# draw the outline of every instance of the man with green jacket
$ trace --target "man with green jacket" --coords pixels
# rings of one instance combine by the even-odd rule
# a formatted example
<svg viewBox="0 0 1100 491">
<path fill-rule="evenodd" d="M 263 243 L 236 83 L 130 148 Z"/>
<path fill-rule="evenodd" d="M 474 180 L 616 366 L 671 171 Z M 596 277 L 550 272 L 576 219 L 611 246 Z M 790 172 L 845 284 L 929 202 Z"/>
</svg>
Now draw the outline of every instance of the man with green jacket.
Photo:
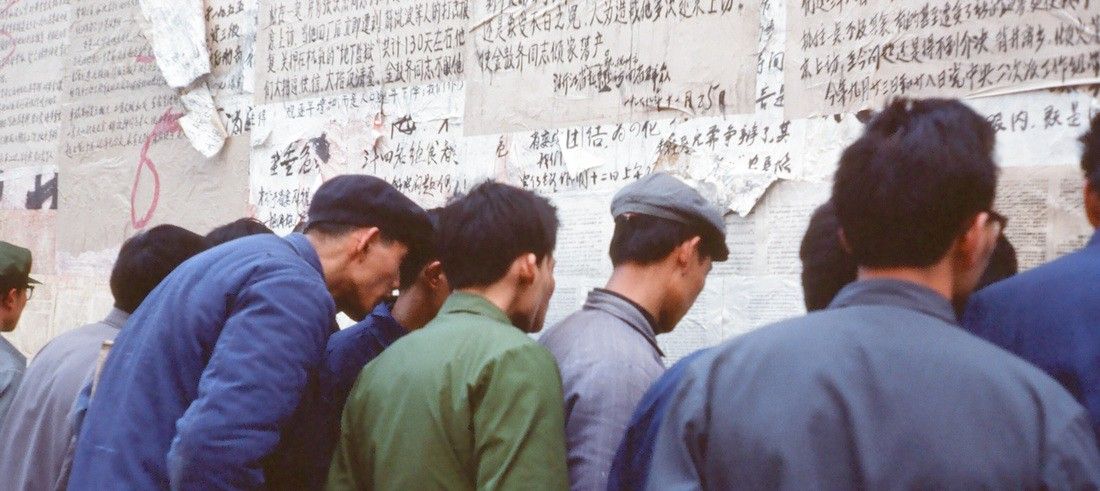
<svg viewBox="0 0 1100 491">
<path fill-rule="evenodd" d="M 559 221 L 550 202 L 525 190 L 487 181 L 443 210 L 439 232 L 440 256 L 454 291 L 436 318 L 422 329 L 400 339 L 364 368 L 344 407 L 340 440 L 330 468 L 327 489 L 567 489 L 568 483 L 565 448 L 561 381 L 553 356 L 526 335 L 540 330 L 554 285 L 552 256 Z"/>
</svg>

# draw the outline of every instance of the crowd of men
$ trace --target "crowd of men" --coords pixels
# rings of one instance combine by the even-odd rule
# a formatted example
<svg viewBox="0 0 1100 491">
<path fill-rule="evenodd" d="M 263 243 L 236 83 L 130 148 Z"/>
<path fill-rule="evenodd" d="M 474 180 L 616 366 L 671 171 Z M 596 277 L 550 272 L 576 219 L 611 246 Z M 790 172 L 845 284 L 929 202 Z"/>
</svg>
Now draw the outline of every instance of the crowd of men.
<svg viewBox="0 0 1100 491">
<path fill-rule="evenodd" d="M 620 189 L 610 205 L 615 227 L 608 250 L 614 269 L 605 286 L 591 290 L 583 306 L 539 337 L 553 290 L 558 217 L 550 201 L 529 191 L 487 180 L 441 208 L 426 211 L 381 179 L 360 175 L 337 176 L 321 186 L 312 199 L 303 231 L 280 237 L 250 218 L 220 227 L 204 237 L 170 224 L 150 228 L 123 243 L 109 280 L 115 304 L 104 320 L 64 333 L 47 344 L 30 362 L 0 337 L 0 488 L 16 490 L 91 489 L 789 489 L 968 488 L 1094 489 L 1100 486 L 1100 294 L 1088 284 L 1100 274 L 1100 238 L 1079 251 L 1020 274 L 1003 231 L 1008 221 L 993 208 L 998 172 L 994 130 L 987 121 L 955 99 L 898 100 L 886 105 L 841 156 L 829 201 L 816 211 L 801 245 L 802 281 L 808 314 L 766 326 L 687 356 L 666 370 L 656 335 L 673 331 L 700 294 L 713 264 L 729 257 L 723 214 L 689 185 L 667 173 L 654 173 Z M 33 291 L 30 251 L 0 242 L 0 328 L 12 331 Z M 1083 137 L 1084 207 L 1093 226 L 1100 226 L 1100 115 Z M 340 311 L 358 322 L 341 331 L 335 321 Z"/>
</svg>

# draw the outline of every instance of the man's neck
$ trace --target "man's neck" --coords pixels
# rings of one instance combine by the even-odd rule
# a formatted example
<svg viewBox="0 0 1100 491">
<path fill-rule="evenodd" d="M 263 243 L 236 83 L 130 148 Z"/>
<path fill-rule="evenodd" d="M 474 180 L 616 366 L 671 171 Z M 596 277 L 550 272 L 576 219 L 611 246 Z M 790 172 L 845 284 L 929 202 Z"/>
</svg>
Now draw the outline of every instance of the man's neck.
<svg viewBox="0 0 1100 491">
<path fill-rule="evenodd" d="M 949 301 L 953 301 L 954 293 L 954 283 L 949 268 L 942 264 L 938 264 L 925 268 L 896 267 L 890 268 L 874 268 L 860 267 L 858 271 L 858 280 L 883 279 L 890 279 L 909 282 L 926 287 L 936 292 Z"/>
<path fill-rule="evenodd" d="M 664 277 L 663 270 L 658 266 L 643 266 L 631 264 L 623 264 L 616 267 L 607 283 L 605 288 L 630 300 L 642 308 L 654 319 L 660 322 L 659 315 L 664 298 L 664 290 L 661 286 Z"/>
<path fill-rule="evenodd" d="M 509 318 L 513 325 L 518 327 L 516 316 L 516 306 L 518 302 L 518 293 L 514 284 L 506 279 L 504 279 L 493 284 L 483 287 L 472 287 L 455 290 L 461 292 L 480 296 L 499 309 Z"/>
<path fill-rule="evenodd" d="M 428 304 L 428 300 L 418 287 L 413 286 L 400 294 L 394 304 L 391 310 L 391 315 L 399 325 L 407 331 L 413 331 L 421 328 L 434 318 L 434 314 L 421 307 Z"/>
</svg>

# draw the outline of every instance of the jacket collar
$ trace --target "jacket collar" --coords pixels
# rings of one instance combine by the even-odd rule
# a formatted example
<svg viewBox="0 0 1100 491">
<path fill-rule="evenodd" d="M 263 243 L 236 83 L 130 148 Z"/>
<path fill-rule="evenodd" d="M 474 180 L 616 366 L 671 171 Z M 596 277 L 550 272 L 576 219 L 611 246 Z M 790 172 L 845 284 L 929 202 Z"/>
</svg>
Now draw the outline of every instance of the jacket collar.
<svg viewBox="0 0 1100 491">
<path fill-rule="evenodd" d="M 606 289 L 596 288 L 589 293 L 585 303 L 583 309 L 600 310 L 618 318 L 644 337 L 652 346 L 661 357 L 666 356 L 657 344 L 653 318 L 637 304 L 621 295 Z"/>
<path fill-rule="evenodd" d="M 102 322 L 107 325 L 116 329 L 121 329 L 130 316 L 131 315 L 117 308 L 112 308 L 112 309 L 106 318 Z"/>
<path fill-rule="evenodd" d="M 380 337 L 387 345 L 391 344 L 401 337 L 408 333 L 405 327 L 400 325 L 392 315 L 392 305 L 385 301 L 378 304 L 369 316 Z"/>
<path fill-rule="evenodd" d="M 308 263 L 323 277 L 323 271 L 318 254 L 305 235 L 298 233 L 292 233 L 284 238 L 300 257 Z"/>
<path fill-rule="evenodd" d="M 495 321 L 506 324 L 512 325 L 511 321 L 505 313 L 499 308 L 480 295 L 465 292 L 457 291 L 451 294 L 445 302 L 440 311 L 440 315 L 456 313 L 468 313 L 486 317 Z"/>
<path fill-rule="evenodd" d="M 843 288 L 829 305 L 829 309 L 860 305 L 870 305 L 893 306 L 916 311 L 938 318 L 950 324 L 958 324 L 956 314 L 950 302 L 940 294 L 926 287 L 907 281 L 888 279 L 872 279 L 853 282 Z"/>
</svg>

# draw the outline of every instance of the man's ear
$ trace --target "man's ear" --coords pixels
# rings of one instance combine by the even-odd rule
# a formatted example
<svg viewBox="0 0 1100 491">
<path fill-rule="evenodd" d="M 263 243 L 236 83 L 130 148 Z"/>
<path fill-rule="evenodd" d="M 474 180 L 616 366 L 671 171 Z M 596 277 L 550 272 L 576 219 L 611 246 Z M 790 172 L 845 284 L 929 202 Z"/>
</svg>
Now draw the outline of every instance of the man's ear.
<svg viewBox="0 0 1100 491">
<path fill-rule="evenodd" d="M 526 284 L 533 283 L 538 272 L 539 263 L 534 253 L 526 253 L 514 259 L 512 266 L 521 283 Z"/>
<path fill-rule="evenodd" d="M 5 309 L 13 309 L 16 303 L 18 295 L 20 290 L 16 288 L 9 288 L 0 298 L 0 305 Z"/>
<path fill-rule="evenodd" d="M 842 249 L 848 256 L 852 256 L 852 249 L 846 237 L 846 235 L 843 229 L 838 226 L 836 232 L 838 241 Z"/>
<path fill-rule="evenodd" d="M 677 265 L 683 268 L 688 266 L 693 262 L 698 262 L 698 256 L 699 244 L 701 241 L 701 236 L 695 236 L 680 244 L 673 252 L 676 258 Z"/>
<path fill-rule="evenodd" d="M 1092 186 L 1092 183 L 1086 180 L 1083 193 L 1084 195 L 1084 206 L 1087 218 L 1090 224 L 1095 228 L 1100 227 L 1100 194 L 1100 190 Z"/>
<path fill-rule="evenodd" d="M 373 245 L 377 242 L 381 240 L 380 230 L 376 227 L 370 227 L 361 229 L 360 229 L 353 233 L 353 239 L 354 253 L 365 252 Z"/>
<path fill-rule="evenodd" d="M 441 261 L 437 260 L 432 260 L 422 269 L 421 275 L 430 287 L 437 288 L 446 280 L 443 270 Z"/>
<path fill-rule="evenodd" d="M 987 254 L 995 244 L 997 236 L 990 233 L 987 229 L 989 225 L 990 217 L 987 212 L 980 212 L 971 219 L 970 224 L 956 240 L 954 246 L 960 259 L 964 261 L 966 267 L 973 267 L 986 259 Z"/>
</svg>

